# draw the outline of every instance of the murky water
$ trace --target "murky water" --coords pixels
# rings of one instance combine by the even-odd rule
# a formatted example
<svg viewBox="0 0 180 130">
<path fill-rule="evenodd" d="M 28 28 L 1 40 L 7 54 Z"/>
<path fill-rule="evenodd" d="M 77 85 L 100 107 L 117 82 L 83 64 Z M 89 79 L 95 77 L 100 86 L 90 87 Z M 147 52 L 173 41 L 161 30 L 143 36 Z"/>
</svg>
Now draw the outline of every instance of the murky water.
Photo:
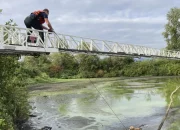
<svg viewBox="0 0 180 130">
<path fill-rule="evenodd" d="M 135 126 L 137 127 L 144 124 L 143 130 L 156 130 L 161 121 L 165 114 L 167 106 L 169 102 L 169 96 L 176 84 L 171 85 L 171 80 L 175 80 L 172 78 L 153 78 L 149 79 L 146 78 L 142 79 L 127 79 L 121 80 L 101 82 L 93 85 L 89 85 L 85 88 L 74 91 L 61 93 L 55 95 L 37 96 L 31 98 L 30 100 L 33 107 L 32 113 L 38 117 L 30 118 L 28 124 L 30 124 L 33 130 L 41 129 L 42 127 L 47 126 L 52 127 L 52 130 L 124 130 L 131 126 Z M 169 115 L 168 119 L 163 126 L 162 130 L 180 130 L 180 95 L 176 94 L 174 103 Z M 94 88 L 97 87 L 100 93 Z M 26 126 L 24 129 L 29 130 Z M 103 96 L 99 95 L 102 94 Z M 112 109 L 114 112 L 113 114 Z"/>
</svg>

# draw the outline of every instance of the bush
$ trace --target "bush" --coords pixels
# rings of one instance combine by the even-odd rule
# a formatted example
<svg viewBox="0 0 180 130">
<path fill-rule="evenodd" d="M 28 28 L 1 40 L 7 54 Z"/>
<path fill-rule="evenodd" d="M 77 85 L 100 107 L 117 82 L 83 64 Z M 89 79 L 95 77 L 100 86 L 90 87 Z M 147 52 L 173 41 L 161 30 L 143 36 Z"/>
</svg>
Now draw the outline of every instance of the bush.
<svg viewBox="0 0 180 130">
<path fill-rule="evenodd" d="M 96 76 L 97 77 L 103 77 L 104 75 L 104 71 L 101 69 L 97 71 Z"/>
<path fill-rule="evenodd" d="M 96 72 L 92 72 L 84 71 L 80 73 L 79 73 L 77 77 L 80 78 L 94 78 L 96 74 L 94 73 Z"/>
<path fill-rule="evenodd" d="M 20 125 L 23 122 L 28 119 L 29 110 L 28 97 L 27 91 L 25 86 L 26 86 L 24 77 L 23 76 L 21 73 L 21 69 L 18 62 L 18 58 L 14 56 L 0 56 L 0 102 L 0 129 L 5 130 L 9 130 L 14 129 Z"/>
<path fill-rule="evenodd" d="M 109 77 L 117 77 L 119 74 L 118 70 L 117 72 L 113 71 L 110 72 L 105 74 L 104 73 L 104 77 L 108 78 Z"/>
<path fill-rule="evenodd" d="M 35 81 L 38 82 L 46 82 L 50 80 L 49 74 L 48 76 L 46 73 L 41 73 L 40 75 L 35 77 Z"/>
</svg>

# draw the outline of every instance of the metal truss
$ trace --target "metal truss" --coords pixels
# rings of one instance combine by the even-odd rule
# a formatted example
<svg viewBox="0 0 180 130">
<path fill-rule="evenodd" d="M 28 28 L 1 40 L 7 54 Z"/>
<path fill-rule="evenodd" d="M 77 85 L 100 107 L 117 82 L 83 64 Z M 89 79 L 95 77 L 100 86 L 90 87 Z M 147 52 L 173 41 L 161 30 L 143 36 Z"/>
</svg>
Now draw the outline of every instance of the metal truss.
<svg viewBox="0 0 180 130">
<path fill-rule="evenodd" d="M 157 57 L 166 58 L 179 59 L 180 57 L 180 52 L 178 51 L 174 51 L 162 49 L 163 50 L 141 46 L 126 44 L 122 44 L 117 42 L 101 40 L 80 37 L 68 35 L 52 33 L 46 32 L 48 31 L 43 31 L 31 29 L 21 28 L 13 26 L 0 25 L 0 53 L 5 54 L 17 54 L 24 55 L 36 53 L 45 53 L 62 52 L 86 53 L 91 54 L 112 55 L 117 56 L 123 56 L 144 57 Z M 43 32 L 44 34 L 44 41 L 42 41 L 41 37 L 40 39 L 39 32 Z M 29 35 L 26 35 L 28 31 Z M 29 41 L 26 39 L 30 39 Z"/>
</svg>

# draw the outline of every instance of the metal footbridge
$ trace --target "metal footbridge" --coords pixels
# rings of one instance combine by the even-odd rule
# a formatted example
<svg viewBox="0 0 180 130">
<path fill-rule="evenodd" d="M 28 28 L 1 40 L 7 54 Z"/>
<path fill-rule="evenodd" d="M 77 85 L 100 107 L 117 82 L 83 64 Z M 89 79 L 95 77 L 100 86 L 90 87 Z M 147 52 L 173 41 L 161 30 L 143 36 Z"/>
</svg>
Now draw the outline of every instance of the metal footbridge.
<svg viewBox="0 0 180 130">
<path fill-rule="evenodd" d="M 52 33 L 50 33 L 47 31 L 42 31 L 40 32 L 44 32 L 44 43 L 42 40 L 39 35 L 40 30 L 38 30 L 23 28 L 12 26 L 0 25 L 0 54 L 6 54 L 10 55 L 11 54 L 24 55 L 43 54 L 48 54 L 56 52 L 71 52 L 76 53 L 97 54 L 102 55 L 117 56 L 121 56 L 126 57 L 124 56 L 143 57 L 158 57 L 172 59 L 179 59 L 180 57 L 180 52 L 178 51 L 173 51 L 162 49 L 163 50 L 140 46 L 133 45 L 127 44 L 122 44 L 117 42 L 101 40 L 80 37 L 68 35 Z M 30 35 L 26 35 L 28 31 Z M 29 38 L 31 40 L 26 40 Z"/>
</svg>

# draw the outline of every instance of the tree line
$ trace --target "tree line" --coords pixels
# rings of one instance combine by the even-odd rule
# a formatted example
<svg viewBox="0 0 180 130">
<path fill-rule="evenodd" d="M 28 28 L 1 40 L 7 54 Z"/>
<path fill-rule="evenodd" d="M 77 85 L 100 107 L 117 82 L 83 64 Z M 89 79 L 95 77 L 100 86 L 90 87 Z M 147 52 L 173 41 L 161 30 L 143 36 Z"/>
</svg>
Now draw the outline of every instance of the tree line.
<svg viewBox="0 0 180 130">
<path fill-rule="evenodd" d="M 79 54 L 74 56 L 74 55 L 67 53 L 54 53 L 48 56 L 44 55 L 43 55 L 38 58 L 32 57 L 25 57 L 24 61 L 21 63 L 24 73 L 30 78 L 35 78 L 39 77 L 50 78 L 88 78 L 117 77 L 124 76 L 128 77 L 143 76 L 176 76 L 180 75 L 180 64 L 179 66 L 180 61 L 178 60 L 158 59 L 153 59 L 141 61 L 137 61 L 135 60 L 131 57 L 124 57 L 126 58 L 118 57 L 109 57 L 103 58 L 103 59 L 98 56 L 94 55 Z"/>
</svg>

